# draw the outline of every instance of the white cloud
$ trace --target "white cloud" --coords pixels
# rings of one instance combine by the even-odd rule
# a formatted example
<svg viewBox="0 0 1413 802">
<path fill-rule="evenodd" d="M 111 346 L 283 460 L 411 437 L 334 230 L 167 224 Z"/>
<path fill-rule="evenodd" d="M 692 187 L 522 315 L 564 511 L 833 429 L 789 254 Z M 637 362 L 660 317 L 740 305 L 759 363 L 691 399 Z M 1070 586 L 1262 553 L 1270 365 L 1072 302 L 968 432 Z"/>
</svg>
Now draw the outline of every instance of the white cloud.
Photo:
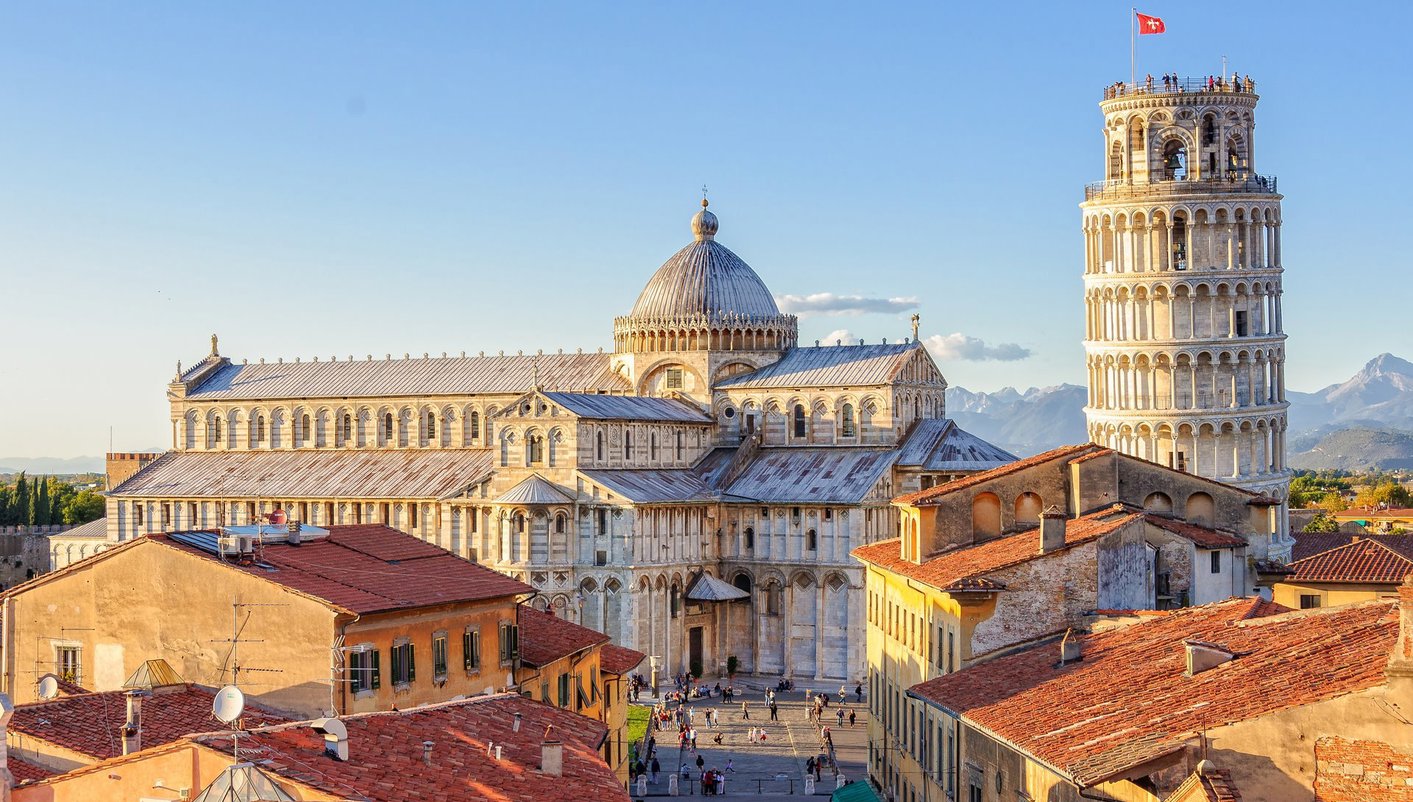
<svg viewBox="0 0 1413 802">
<path fill-rule="evenodd" d="M 938 360 L 997 361 L 1013 361 L 1025 359 L 1031 356 L 1031 350 L 1014 343 L 1002 343 L 994 346 L 986 344 L 984 340 L 957 332 L 949 335 L 933 335 L 924 339 L 923 343 Z"/>
<path fill-rule="evenodd" d="M 826 292 L 806 295 L 782 295 L 775 299 L 783 312 L 800 315 L 843 315 L 886 314 L 914 310 L 921 305 L 916 297 L 872 298 L 855 295 L 840 295 Z"/>
<path fill-rule="evenodd" d="M 819 341 L 824 345 L 834 345 L 836 341 L 840 341 L 844 344 L 851 344 L 858 340 L 857 336 L 847 329 L 838 329 L 827 334 Z"/>
</svg>

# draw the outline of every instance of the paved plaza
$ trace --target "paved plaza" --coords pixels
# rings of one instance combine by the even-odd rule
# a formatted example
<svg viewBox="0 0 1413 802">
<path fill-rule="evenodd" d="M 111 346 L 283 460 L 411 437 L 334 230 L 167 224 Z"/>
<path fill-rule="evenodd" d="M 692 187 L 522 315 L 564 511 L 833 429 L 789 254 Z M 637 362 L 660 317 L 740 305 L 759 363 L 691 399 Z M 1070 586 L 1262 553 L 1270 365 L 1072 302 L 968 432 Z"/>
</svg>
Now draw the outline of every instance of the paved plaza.
<svg viewBox="0 0 1413 802">
<path fill-rule="evenodd" d="M 691 701 L 687 704 L 698 732 L 698 750 L 678 750 L 677 727 L 669 722 L 666 729 L 649 731 L 655 738 L 661 770 L 656 783 L 647 783 L 646 796 L 664 796 L 672 793 L 668 775 L 677 768 L 678 794 L 701 796 L 700 771 L 695 764 L 699 753 L 704 767 L 725 770 L 729 759 L 734 770 L 726 776 L 726 795 L 805 796 L 806 760 L 824 753 L 819 726 L 809 719 L 810 705 L 805 702 L 806 683 L 796 683 L 796 690 L 777 693 L 778 720 L 771 721 L 764 691 L 737 681 L 735 698 L 729 704 L 716 697 Z M 866 781 L 866 703 L 857 703 L 850 687 L 843 728 L 837 723 L 838 686 L 813 690 L 830 693 L 830 706 L 824 710 L 823 723 L 829 727 L 840 771 L 848 780 Z M 815 796 L 826 796 L 836 787 L 832 769 L 824 768 L 815 789 Z M 752 727 L 764 728 L 766 742 L 750 743 L 749 736 Z M 720 726 L 713 727 L 707 723 L 707 710 L 716 709 Z M 681 764 L 688 764 L 689 779 L 682 780 Z M 750 719 L 742 718 L 741 702 L 746 702 Z M 857 714 L 852 729 L 847 720 L 849 710 Z M 718 733 L 723 737 L 719 746 L 713 740 Z M 636 783 L 630 790 L 638 797 Z"/>
</svg>

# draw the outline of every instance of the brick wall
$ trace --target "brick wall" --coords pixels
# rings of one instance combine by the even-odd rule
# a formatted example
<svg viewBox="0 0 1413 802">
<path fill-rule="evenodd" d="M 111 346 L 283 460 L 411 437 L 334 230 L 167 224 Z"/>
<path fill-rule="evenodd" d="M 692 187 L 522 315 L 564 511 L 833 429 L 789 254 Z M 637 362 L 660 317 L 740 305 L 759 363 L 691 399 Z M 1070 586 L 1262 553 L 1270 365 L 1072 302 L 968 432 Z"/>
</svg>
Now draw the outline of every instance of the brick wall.
<svg viewBox="0 0 1413 802">
<path fill-rule="evenodd" d="M 1318 740 L 1315 746 L 1316 767 L 1315 802 L 1413 802 L 1413 752 L 1402 751 L 1382 742 L 1326 737 Z"/>
</svg>

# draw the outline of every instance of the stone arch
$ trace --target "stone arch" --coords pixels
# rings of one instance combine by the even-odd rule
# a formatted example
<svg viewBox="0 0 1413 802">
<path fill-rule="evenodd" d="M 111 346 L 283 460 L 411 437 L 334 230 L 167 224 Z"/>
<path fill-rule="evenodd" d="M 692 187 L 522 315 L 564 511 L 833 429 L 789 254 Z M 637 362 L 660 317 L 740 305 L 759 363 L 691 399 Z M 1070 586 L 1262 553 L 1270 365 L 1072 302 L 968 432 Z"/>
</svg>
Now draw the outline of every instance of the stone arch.
<svg viewBox="0 0 1413 802">
<path fill-rule="evenodd" d="M 1019 494 L 1016 498 L 1014 504 L 1014 520 L 1017 525 L 1039 525 L 1041 512 L 1043 511 L 1043 505 L 1040 495 L 1029 491 Z"/>
<path fill-rule="evenodd" d="M 1162 514 L 1167 514 L 1172 512 L 1173 507 L 1172 498 L 1165 493 L 1160 491 L 1156 491 L 1147 495 L 1144 501 L 1143 508 L 1147 511 Z"/>
<path fill-rule="evenodd" d="M 1188 522 L 1209 527 L 1214 524 L 1215 508 L 1212 496 L 1204 492 L 1199 491 L 1191 494 L 1186 500 L 1184 516 Z"/>
<path fill-rule="evenodd" d="M 977 494 L 972 500 L 972 526 L 974 539 L 981 540 L 999 536 L 1002 528 L 1000 499 L 996 494 L 988 491 Z"/>
</svg>

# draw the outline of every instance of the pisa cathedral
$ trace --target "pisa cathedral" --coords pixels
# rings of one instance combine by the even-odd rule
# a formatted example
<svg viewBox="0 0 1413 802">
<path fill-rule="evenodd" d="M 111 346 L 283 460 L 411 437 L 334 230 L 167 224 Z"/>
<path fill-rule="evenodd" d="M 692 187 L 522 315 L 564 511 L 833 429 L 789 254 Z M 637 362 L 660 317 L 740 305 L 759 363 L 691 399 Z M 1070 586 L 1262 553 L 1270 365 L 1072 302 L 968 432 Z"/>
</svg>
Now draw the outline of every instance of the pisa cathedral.
<svg viewBox="0 0 1413 802">
<path fill-rule="evenodd" d="M 692 221 L 694 239 L 653 274 L 629 314 L 613 321 L 613 352 L 236 362 L 220 353 L 215 337 L 208 355 L 169 383 L 172 449 L 139 469 L 108 494 L 107 543 L 151 533 L 251 523 L 275 511 L 314 525 L 382 522 L 532 584 L 539 592 L 530 602 L 607 633 L 618 643 L 651 654 L 663 671 L 721 671 L 732 655 L 746 672 L 854 680 L 865 672 L 864 615 L 862 567 L 849 556 L 855 546 L 898 535 L 894 496 L 1012 461 L 1014 456 L 963 431 L 945 417 L 945 378 L 916 336 L 896 343 L 799 346 L 797 319 L 780 312 L 768 288 L 748 265 L 715 239 L 719 221 L 704 203 Z"/>
<path fill-rule="evenodd" d="M 1275 178 L 1258 174 L 1255 165 L 1255 83 L 1247 80 L 1174 82 L 1161 88 L 1143 84 L 1112 87 L 1101 104 L 1107 179 L 1087 187 L 1084 201 L 1086 334 L 1088 385 L 1087 423 L 1091 440 L 1120 451 L 1279 499 L 1279 532 L 1271 556 L 1288 559 L 1288 492 L 1291 473 L 1286 464 L 1285 336 L 1281 310 L 1281 206 Z"/>
</svg>

